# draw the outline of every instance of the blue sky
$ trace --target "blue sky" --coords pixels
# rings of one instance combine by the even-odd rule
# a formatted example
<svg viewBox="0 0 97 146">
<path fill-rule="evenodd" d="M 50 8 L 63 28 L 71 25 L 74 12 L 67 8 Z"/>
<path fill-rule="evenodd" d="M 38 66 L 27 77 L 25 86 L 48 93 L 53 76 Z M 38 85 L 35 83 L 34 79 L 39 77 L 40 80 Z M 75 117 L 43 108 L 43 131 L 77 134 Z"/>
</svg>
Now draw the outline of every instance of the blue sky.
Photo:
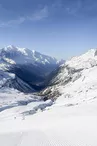
<svg viewBox="0 0 97 146">
<path fill-rule="evenodd" d="M 97 1 L 95 0 L 34 0 L 0 0 L 0 48 L 12 44 L 21 47 L 26 47 L 30 49 L 34 49 L 42 53 L 43 53 L 60 58 L 66 58 L 66 59 L 72 56 L 78 55 L 86 51 L 91 48 L 96 48 L 97 46 Z"/>
</svg>

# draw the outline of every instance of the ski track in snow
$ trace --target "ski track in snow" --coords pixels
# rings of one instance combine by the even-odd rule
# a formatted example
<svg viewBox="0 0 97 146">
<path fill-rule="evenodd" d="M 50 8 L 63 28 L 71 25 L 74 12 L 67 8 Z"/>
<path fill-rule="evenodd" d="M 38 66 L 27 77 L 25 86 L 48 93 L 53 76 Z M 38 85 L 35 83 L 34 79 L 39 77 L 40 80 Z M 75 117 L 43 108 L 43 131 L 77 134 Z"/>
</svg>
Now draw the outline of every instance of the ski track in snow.
<svg viewBox="0 0 97 146">
<path fill-rule="evenodd" d="M 76 106 L 64 107 L 60 105 L 60 107 L 56 106 L 52 107 L 47 110 L 43 112 L 36 113 L 35 115 L 25 117 L 25 121 L 20 118 L 0 121 L 0 146 L 28 146 L 26 145 L 33 146 L 97 146 L 97 117 L 96 113 L 97 109 L 97 99 L 92 99 L 91 101 L 85 102 L 81 104 Z"/>
</svg>

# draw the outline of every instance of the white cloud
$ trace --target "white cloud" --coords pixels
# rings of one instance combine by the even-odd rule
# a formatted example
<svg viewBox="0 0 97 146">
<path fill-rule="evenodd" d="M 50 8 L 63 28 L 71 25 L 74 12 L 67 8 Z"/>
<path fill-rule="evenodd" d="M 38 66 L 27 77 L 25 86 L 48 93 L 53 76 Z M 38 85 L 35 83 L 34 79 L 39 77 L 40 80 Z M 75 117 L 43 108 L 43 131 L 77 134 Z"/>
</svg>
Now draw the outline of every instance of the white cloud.
<svg viewBox="0 0 97 146">
<path fill-rule="evenodd" d="M 0 27 L 9 27 L 13 25 L 18 25 L 22 23 L 26 20 L 24 17 L 20 17 L 20 18 L 12 20 L 10 20 L 6 22 L 2 22 L 0 23 Z"/>
<path fill-rule="evenodd" d="M 48 7 L 46 5 L 44 8 L 40 9 L 40 10 L 35 12 L 35 13 L 32 14 L 32 16 L 28 17 L 27 18 L 32 21 L 37 21 L 45 18 L 48 17 L 49 13 L 48 12 Z"/>
<path fill-rule="evenodd" d="M 46 6 L 41 9 L 36 11 L 32 14 L 33 15 L 22 17 L 20 17 L 16 19 L 10 20 L 6 22 L 0 22 L 0 27 L 9 27 L 19 25 L 28 20 L 29 21 L 39 21 L 43 19 L 48 17 L 49 13 L 48 11 L 48 7 Z"/>
</svg>

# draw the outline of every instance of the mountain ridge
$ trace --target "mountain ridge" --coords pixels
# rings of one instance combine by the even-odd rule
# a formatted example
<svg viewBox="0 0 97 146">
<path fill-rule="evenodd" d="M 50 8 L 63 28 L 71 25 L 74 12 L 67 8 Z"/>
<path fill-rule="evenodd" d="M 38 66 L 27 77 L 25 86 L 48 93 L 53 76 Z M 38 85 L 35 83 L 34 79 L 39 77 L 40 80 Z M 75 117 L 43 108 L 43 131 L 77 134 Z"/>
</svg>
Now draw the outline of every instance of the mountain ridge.
<svg viewBox="0 0 97 146">
<path fill-rule="evenodd" d="M 15 75 L 15 80 L 11 79 L 10 84 L 8 84 L 9 82 L 9 77 L 8 79 L 8 83 L 4 84 L 5 85 L 12 87 L 13 84 L 13 87 L 17 87 L 19 89 L 17 86 L 17 82 L 17 78 L 23 82 L 25 82 L 26 83 L 22 85 L 24 85 L 29 84 L 26 87 L 31 86 L 29 87 L 33 89 L 29 91 L 39 90 L 45 87 L 46 86 L 46 82 L 45 82 L 51 72 L 60 65 L 64 61 L 59 61 L 59 62 L 53 57 L 49 57 L 51 56 L 44 55 L 34 50 L 30 50 L 26 48 L 22 48 L 16 47 L 12 45 L 9 46 L 4 48 L 3 47 L 0 51 L 0 70 L 2 70 L 4 72 L 8 72 L 9 75 L 11 73 Z M 25 88 L 24 86 L 24 89 L 23 89 L 19 91 L 24 91 Z M 34 87 L 35 89 L 32 88 Z M 12 81 L 12 85 L 11 83 Z M 16 85 L 14 85 L 15 83 Z M 3 76 L 2 77 L 3 79 Z M 28 89 L 27 90 L 28 92 Z"/>
<path fill-rule="evenodd" d="M 69 60 L 66 61 L 65 64 L 61 65 L 60 68 L 59 68 L 53 72 L 53 75 L 49 83 L 49 85 L 46 89 L 41 92 L 40 91 L 40 95 L 42 95 L 48 98 L 53 98 L 55 99 L 59 97 L 63 97 L 63 99 L 71 97 L 71 98 L 77 96 L 79 97 L 79 93 L 80 95 L 82 92 L 82 97 L 85 98 L 85 94 L 89 93 L 87 92 L 91 92 L 93 91 L 89 89 L 96 87 L 97 81 L 96 75 L 97 69 L 97 49 L 93 49 L 79 56 L 74 57 Z M 94 82 L 92 84 L 92 86 L 90 82 Z M 95 87 L 90 87 L 93 86 Z M 86 89 L 81 89 L 84 88 Z M 94 77 L 93 75 L 94 73 Z M 87 79 L 88 77 L 88 81 Z"/>
</svg>

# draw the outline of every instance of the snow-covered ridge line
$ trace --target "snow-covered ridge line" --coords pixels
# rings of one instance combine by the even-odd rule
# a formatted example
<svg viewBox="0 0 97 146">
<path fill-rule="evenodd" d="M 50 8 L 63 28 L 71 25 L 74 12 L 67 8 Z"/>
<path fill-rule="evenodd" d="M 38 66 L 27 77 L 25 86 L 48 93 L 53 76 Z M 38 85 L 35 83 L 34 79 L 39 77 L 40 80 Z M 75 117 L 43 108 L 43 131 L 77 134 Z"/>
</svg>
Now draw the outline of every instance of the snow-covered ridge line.
<svg viewBox="0 0 97 146">
<path fill-rule="evenodd" d="M 66 62 L 65 64 L 69 66 L 70 67 L 77 68 L 75 69 L 85 68 L 83 69 L 88 68 L 89 68 L 93 66 L 97 65 L 97 49 L 90 49 L 89 51 L 84 54 L 83 54 L 79 56 L 74 57 L 67 61 Z"/>
<path fill-rule="evenodd" d="M 27 61 L 27 57 L 28 58 L 33 62 L 34 61 L 39 62 L 43 64 L 47 63 L 51 64 L 49 63 L 57 63 L 57 60 L 53 57 L 49 57 L 51 56 L 44 55 L 34 50 L 30 50 L 26 48 L 22 48 L 16 47 L 12 45 L 10 45 L 6 47 L 1 49 L 0 50 L 1 53 L 0 54 L 1 57 L 6 57 L 8 59 L 13 59 L 14 62 L 13 56 L 14 57 L 18 56 L 19 57 L 18 55 L 21 55 L 22 58 L 24 55 Z"/>
</svg>

